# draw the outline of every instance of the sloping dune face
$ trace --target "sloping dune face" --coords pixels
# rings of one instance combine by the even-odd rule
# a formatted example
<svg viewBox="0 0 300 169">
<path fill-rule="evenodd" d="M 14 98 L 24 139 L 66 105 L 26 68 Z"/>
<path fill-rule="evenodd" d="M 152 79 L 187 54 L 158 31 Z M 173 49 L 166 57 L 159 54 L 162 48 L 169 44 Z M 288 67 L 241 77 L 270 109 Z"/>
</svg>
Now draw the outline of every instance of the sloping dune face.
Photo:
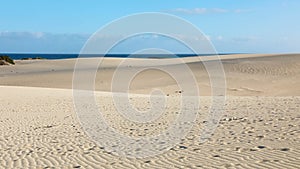
<svg viewBox="0 0 300 169">
<path fill-rule="evenodd" d="M 289 96 L 293 95 L 295 96 L 300 95 L 299 90 L 298 84 L 300 84 L 299 80 L 300 72 L 300 55 L 273 55 L 269 56 L 265 56 L 246 58 L 224 60 L 223 62 L 227 76 L 228 88 L 229 94 L 236 95 L 242 95 L 247 94 L 257 96 Z"/>
<path fill-rule="evenodd" d="M 283 55 L 231 55 L 221 56 L 227 85 L 225 87 L 227 93 L 223 112 L 215 122 L 217 129 L 203 142 L 199 141 L 204 135 L 203 130 L 209 125 L 212 105 L 210 76 L 201 60 L 205 62 L 214 62 L 216 57 L 212 56 L 203 58 L 193 57 L 181 59 L 191 71 L 195 78 L 199 89 L 200 106 L 195 109 L 197 116 L 191 128 L 177 144 L 155 155 L 142 158 L 131 158 L 117 154 L 111 151 L 109 142 L 98 142 L 85 131 L 80 118 L 75 110 L 72 83 L 75 59 L 57 60 L 37 60 L 17 61 L 15 66 L 0 66 L 0 168 L 170 168 L 300 168 L 300 143 L 299 139 L 300 109 L 300 55 L 296 54 Z M 116 84 L 112 91 L 113 76 L 116 70 L 129 72 L 138 68 L 151 68 L 151 63 L 160 68 L 168 68 L 176 73 L 177 78 L 181 79 L 185 78 L 178 62 L 171 59 L 128 59 L 128 64 L 117 66 L 125 60 L 114 58 L 109 58 L 104 60 L 98 69 L 95 78 L 95 97 L 94 101 L 101 115 L 109 126 L 119 133 L 132 138 L 141 138 L 158 135 L 167 130 L 178 117 L 179 109 L 187 109 L 189 105 L 181 105 L 181 96 L 188 91 L 183 91 L 172 76 L 158 69 L 148 69 L 141 72 L 132 79 L 127 89 L 122 88 L 121 84 Z M 152 122 L 140 123 L 133 121 L 120 114 L 126 106 L 121 106 L 117 110 L 111 96 L 118 98 L 117 92 L 123 95 L 129 91 L 129 105 L 141 112 L 147 112 L 153 105 L 150 96 L 154 90 L 160 90 L 166 100 L 167 105 L 163 106 L 165 112 Z M 101 138 L 113 139 L 117 140 L 120 135 L 109 135 L 107 128 L 99 128 L 102 132 Z M 157 141 L 153 147 L 159 147 L 166 143 Z M 125 144 L 115 145 L 122 150 L 126 148 Z M 89 70 L 91 65 L 87 64 L 82 71 Z M 187 97 L 194 97 L 196 93 L 189 93 Z M 91 104 L 85 104 L 84 108 L 89 108 Z M 91 59 L 92 64 L 98 59 Z M 120 79 L 127 80 L 125 76 Z"/>
<path fill-rule="evenodd" d="M 224 69 L 225 76 L 227 84 L 226 89 L 228 95 L 246 96 L 296 96 L 300 94 L 300 80 L 300 54 L 262 55 L 244 55 L 226 55 L 221 57 Z M 0 85 L 19 86 L 45 87 L 50 88 L 72 88 L 72 80 L 76 59 L 67 59 L 65 60 L 49 60 L 17 61 L 15 66 L 4 66 L 0 67 Z M 95 89 L 99 91 L 111 91 L 113 76 L 116 70 L 133 70 L 141 67 L 148 68 L 152 66 L 148 63 L 154 63 L 157 68 L 168 68 L 178 72 L 177 77 L 184 76 L 180 69 L 182 67 L 170 59 L 130 59 L 127 65 L 119 67 L 117 66 L 125 60 L 118 58 L 108 58 L 103 60 L 98 69 L 95 81 Z M 129 90 L 134 93 L 148 93 L 153 88 L 159 88 L 170 92 L 166 94 L 172 94 L 179 90 L 178 86 L 172 77 L 164 72 L 152 69 L 142 72 L 133 79 Z M 181 62 L 185 63 L 190 69 L 197 80 L 201 95 L 211 95 L 211 90 L 210 77 L 202 61 L 207 62 L 211 62 L 217 58 L 211 56 L 209 57 L 198 57 L 184 58 Z M 91 59 L 91 62 L 99 61 L 96 59 Z M 125 92 L 120 90 L 119 92 Z"/>
</svg>

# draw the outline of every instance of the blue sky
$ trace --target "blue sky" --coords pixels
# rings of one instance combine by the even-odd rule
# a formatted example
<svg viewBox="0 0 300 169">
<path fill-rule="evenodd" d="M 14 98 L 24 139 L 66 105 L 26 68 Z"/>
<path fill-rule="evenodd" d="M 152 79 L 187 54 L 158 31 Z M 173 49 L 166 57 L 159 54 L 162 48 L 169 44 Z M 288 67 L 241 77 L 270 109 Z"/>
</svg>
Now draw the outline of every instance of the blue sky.
<svg viewBox="0 0 300 169">
<path fill-rule="evenodd" d="M 298 21 L 300 17 L 300 0 L 187 0 L 183 1 L 165 0 L 146 0 L 119 1 L 113 0 L 108 1 L 92 0 L 78 0 L 74 1 L 68 0 L 55 1 L 37 0 L 29 0 L 25 1 L 15 0 L 1 1 L 0 30 L 0 52 L 32 52 L 55 53 L 78 53 L 90 35 L 106 24 L 121 17 L 135 13 L 146 12 L 163 12 L 175 15 L 181 17 L 194 24 L 206 34 L 215 46 L 218 52 L 223 53 L 291 53 L 300 52 L 300 22 Z M 129 51 L 130 46 L 123 45 L 117 52 L 124 53 Z"/>
</svg>

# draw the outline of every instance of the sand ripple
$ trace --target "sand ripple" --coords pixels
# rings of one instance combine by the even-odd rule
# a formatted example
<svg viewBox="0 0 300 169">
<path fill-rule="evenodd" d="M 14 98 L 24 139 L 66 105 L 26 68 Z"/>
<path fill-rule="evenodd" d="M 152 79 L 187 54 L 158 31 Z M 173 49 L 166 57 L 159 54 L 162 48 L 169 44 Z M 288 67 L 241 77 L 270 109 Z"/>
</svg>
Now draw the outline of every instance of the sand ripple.
<svg viewBox="0 0 300 169">
<path fill-rule="evenodd" d="M 131 159 L 118 157 L 109 152 L 105 151 L 105 147 L 97 146 L 82 130 L 74 113 L 71 92 L 67 90 L 34 88 L 0 87 L 0 91 L 5 97 L 0 97 L 0 168 L 299 168 L 300 162 L 300 139 L 299 135 L 300 127 L 300 97 L 229 97 L 227 101 L 226 110 L 213 137 L 203 144 L 197 143 L 199 130 L 204 124 L 201 117 L 197 120 L 197 124 L 189 134 L 175 147 L 163 154 L 153 157 L 141 159 Z M 124 124 L 116 127 L 128 134 L 137 135 L 145 132 L 138 130 L 127 130 L 128 124 Z M 201 111 L 206 112 L 208 101 L 201 105 Z M 140 103 L 136 105 L 144 106 Z"/>
</svg>

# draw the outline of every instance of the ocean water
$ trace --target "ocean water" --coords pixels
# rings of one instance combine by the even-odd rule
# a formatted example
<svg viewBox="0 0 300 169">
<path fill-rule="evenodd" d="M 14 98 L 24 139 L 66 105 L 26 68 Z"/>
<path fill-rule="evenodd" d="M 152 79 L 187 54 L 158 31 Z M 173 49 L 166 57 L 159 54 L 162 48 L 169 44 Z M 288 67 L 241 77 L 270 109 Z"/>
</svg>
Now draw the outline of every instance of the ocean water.
<svg viewBox="0 0 300 169">
<path fill-rule="evenodd" d="M 202 56 L 213 55 L 211 54 L 178 54 L 174 55 L 168 54 L 132 54 L 134 55 L 128 54 L 108 54 L 104 55 L 98 54 L 91 54 L 83 56 L 86 57 L 109 57 L 128 58 L 126 57 L 133 58 L 166 58 L 185 57 L 198 56 Z M 30 53 L 0 53 L 0 55 L 7 55 L 13 59 L 16 60 L 18 60 L 26 58 L 35 58 L 39 57 L 47 59 L 61 59 L 78 58 L 79 54 L 56 54 Z M 225 54 L 218 54 L 221 55 L 227 55 Z"/>
</svg>

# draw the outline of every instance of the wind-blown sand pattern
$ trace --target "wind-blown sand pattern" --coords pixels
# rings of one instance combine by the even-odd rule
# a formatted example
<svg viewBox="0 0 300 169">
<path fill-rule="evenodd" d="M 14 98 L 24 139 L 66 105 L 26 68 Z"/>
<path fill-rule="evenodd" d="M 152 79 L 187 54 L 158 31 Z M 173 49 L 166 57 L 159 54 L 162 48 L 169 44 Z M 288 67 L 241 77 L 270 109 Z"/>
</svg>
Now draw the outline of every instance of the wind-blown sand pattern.
<svg viewBox="0 0 300 169">
<path fill-rule="evenodd" d="M 213 136 L 204 143 L 199 143 L 199 135 L 206 122 L 204 118 L 208 111 L 210 102 L 208 97 L 201 97 L 202 102 L 196 124 L 186 137 L 175 147 L 157 156 L 139 159 L 120 157 L 107 151 L 105 145 L 98 145 L 89 138 L 82 129 L 75 114 L 72 95 L 71 85 L 72 73 L 71 68 L 74 64 L 75 60 L 49 61 L 18 61 L 16 66 L 0 67 L 0 127 L 0 168 L 299 168 L 300 164 L 300 124 L 300 98 L 299 94 L 300 55 L 272 55 L 264 56 L 242 56 L 238 59 L 233 58 L 239 56 L 228 56 L 223 61 L 228 85 L 227 89 L 228 93 L 224 113 Z M 132 94 L 132 100 L 137 109 L 146 110 L 148 105 L 147 95 L 141 95 L 149 92 L 151 88 L 158 85 L 154 79 L 166 76 L 150 70 L 143 75 L 134 80 L 131 90 Z M 164 129 L 165 125 L 146 125 L 137 127 L 131 123 L 124 122 L 116 123 L 119 117 L 108 114 L 107 119 L 111 122 L 113 127 L 130 136 L 137 137 L 156 133 Z M 199 78 L 198 84 L 205 91 L 209 87 L 203 67 L 197 68 L 193 58 L 186 58 L 186 61 Z M 160 81 L 160 86 L 169 97 L 175 99 L 179 96 L 178 89 L 171 79 L 162 78 L 166 81 Z M 116 62 L 107 62 L 105 71 L 108 75 L 104 77 L 99 77 L 98 82 L 104 84 L 103 91 L 110 91 L 105 85 L 109 83 L 109 76 L 118 59 L 110 59 Z M 97 102 L 106 102 L 100 109 L 113 110 L 112 106 L 107 102 L 109 93 L 99 91 L 95 93 Z M 167 109 L 166 115 L 172 115 L 176 106 Z M 207 91 L 204 95 L 210 95 Z M 161 120 L 162 124 L 168 124 Z M 156 73 L 157 77 L 152 74 Z"/>
</svg>

